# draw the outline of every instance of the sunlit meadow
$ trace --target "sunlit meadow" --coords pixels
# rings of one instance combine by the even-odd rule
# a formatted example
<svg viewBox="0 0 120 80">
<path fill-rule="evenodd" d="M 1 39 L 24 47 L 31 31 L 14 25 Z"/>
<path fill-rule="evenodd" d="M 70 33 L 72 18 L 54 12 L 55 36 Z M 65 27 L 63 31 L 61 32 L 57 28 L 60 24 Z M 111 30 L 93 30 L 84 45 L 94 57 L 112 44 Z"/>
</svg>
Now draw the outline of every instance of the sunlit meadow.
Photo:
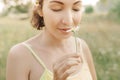
<svg viewBox="0 0 120 80">
<path fill-rule="evenodd" d="M 95 15 L 87 15 L 83 16 L 83 19 L 80 25 L 80 29 L 78 33 L 77 31 L 77 36 L 84 39 L 88 44 L 91 50 L 93 57 L 97 74 L 98 80 L 119 80 L 120 78 L 119 74 L 120 74 L 120 53 L 120 24 L 115 22 L 115 21 L 108 20 L 107 18 L 101 16 Z M 6 62 L 8 53 L 11 47 L 16 44 L 25 40 L 38 33 L 40 32 L 31 27 L 30 21 L 29 19 L 25 20 L 21 20 L 13 18 L 0 18 L 0 80 L 5 80 L 6 68 Z"/>
</svg>

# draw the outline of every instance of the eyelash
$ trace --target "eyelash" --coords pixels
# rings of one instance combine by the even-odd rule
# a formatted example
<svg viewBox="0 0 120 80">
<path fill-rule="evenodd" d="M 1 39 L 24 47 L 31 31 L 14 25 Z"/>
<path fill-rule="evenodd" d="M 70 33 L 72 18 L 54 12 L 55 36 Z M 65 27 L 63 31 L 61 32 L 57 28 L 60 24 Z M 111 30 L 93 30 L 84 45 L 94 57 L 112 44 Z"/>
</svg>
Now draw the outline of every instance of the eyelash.
<svg viewBox="0 0 120 80">
<path fill-rule="evenodd" d="M 72 9 L 77 12 L 81 10 L 79 9 Z"/>
<path fill-rule="evenodd" d="M 52 9 L 52 11 L 57 12 L 61 11 L 63 9 Z"/>
<path fill-rule="evenodd" d="M 62 10 L 63 9 L 52 9 L 53 11 L 58 12 Z M 81 10 L 79 9 L 73 9 L 73 11 L 77 12 Z"/>
</svg>

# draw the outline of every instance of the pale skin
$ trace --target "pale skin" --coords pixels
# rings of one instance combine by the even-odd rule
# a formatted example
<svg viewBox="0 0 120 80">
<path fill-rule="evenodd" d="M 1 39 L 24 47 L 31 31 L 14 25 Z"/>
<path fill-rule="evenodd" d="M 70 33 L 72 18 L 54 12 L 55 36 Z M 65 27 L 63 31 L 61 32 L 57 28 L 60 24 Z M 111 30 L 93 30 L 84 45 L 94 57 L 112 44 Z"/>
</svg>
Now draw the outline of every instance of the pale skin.
<svg viewBox="0 0 120 80">
<path fill-rule="evenodd" d="M 83 60 L 82 62 L 82 59 L 80 53 L 76 54 L 75 47 L 74 37 L 72 36 L 72 32 L 65 31 L 72 28 L 72 26 L 76 26 L 80 23 L 81 19 L 81 0 L 44 0 L 43 8 L 38 11 L 39 15 L 42 16 L 43 16 L 45 23 L 45 28 L 42 32 L 42 33 L 35 36 L 24 42 L 29 44 L 32 45 L 32 48 L 36 53 L 40 59 L 42 59 L 45 64 L 50 71 L 53 72 L 54 76 L 53 80 L 65 80 L 71 75 L 78 73 L 81 68 Z M 6 80 L 39 80 L 41 76 L 44 71 L 44 69 L 34 58 L 30 53 L 30 51 L 21 43 L 16 45 L 10 50 L 7 61 L 7 67 Z M 78 39 L 78 42 L 83 45 L 82 46 L 83 52 L 87 61 L 93 80 L 97 80 L 95 69 L 93 62 L 93 59 L 90 51 L 87 45 L 84 40 L 80 41 L 82 39 Z M 76 69 L 69 68 L 72 67 Z M 51 19 L 52 17 L 52 21 Z"/>
</svg>

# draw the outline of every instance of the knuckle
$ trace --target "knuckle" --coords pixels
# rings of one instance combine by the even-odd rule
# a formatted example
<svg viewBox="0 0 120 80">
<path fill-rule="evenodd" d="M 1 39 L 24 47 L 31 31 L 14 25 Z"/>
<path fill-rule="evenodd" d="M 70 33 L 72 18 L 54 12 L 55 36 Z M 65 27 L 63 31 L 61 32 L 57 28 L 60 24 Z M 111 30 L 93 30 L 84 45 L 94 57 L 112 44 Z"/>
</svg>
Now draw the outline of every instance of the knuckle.
<svg viewBox="0 0 120 80">
<path fill-rule="evenodd" d="M 70 75 L 70 71 L 68 69 L 65 73 L 66 76 L 69 76 Z"/>
<path fill-rule="evenodd" d="M 57 68 L 54 64 L 53 66 L 53 71 L 56 72 L 57 70 Z"/>
<path fill-rule="evenodd" d="M 55 69 L 55 64 L 54 65 L 53 63 L 52 68 Z"/>
<path fill-rule="evenodd" d="M 70 67 L 70 62 L 66 62 L 68 63 L 65 63 L 65 67 Z"/>
<path fill-rule="evenodd" d="M 71 65 L 71 62 L 69 60 L 66 65 L 69 66 Z"/>
</svg>

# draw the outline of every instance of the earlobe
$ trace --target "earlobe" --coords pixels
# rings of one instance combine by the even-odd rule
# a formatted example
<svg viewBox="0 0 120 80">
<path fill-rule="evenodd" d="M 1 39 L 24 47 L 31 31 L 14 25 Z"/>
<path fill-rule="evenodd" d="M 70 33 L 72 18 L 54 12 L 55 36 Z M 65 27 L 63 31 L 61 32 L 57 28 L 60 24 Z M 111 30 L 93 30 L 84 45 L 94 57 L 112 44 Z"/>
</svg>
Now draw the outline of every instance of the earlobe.
<svg viewBox="0 0 120 80">
<path fill-rule="evenodd" d="M 40 15 L 39 16 L 43 17 L 43 15 L 41 10 L 39 10 L 36 12 Z"/>
<path fill-rule="evenodd" d="M 37 6 L 37 13 L 40 14 L 38 15 L 42 17 L 43 16 L 42 9 L 41 5 L 37 5 L 36 8 Z"/>
<path fill-rule="evenodd" d="M 43 17 L 42 9 L 41 9 L 36 12 L 40 15 L 39 16 Z"/>
</svg>

